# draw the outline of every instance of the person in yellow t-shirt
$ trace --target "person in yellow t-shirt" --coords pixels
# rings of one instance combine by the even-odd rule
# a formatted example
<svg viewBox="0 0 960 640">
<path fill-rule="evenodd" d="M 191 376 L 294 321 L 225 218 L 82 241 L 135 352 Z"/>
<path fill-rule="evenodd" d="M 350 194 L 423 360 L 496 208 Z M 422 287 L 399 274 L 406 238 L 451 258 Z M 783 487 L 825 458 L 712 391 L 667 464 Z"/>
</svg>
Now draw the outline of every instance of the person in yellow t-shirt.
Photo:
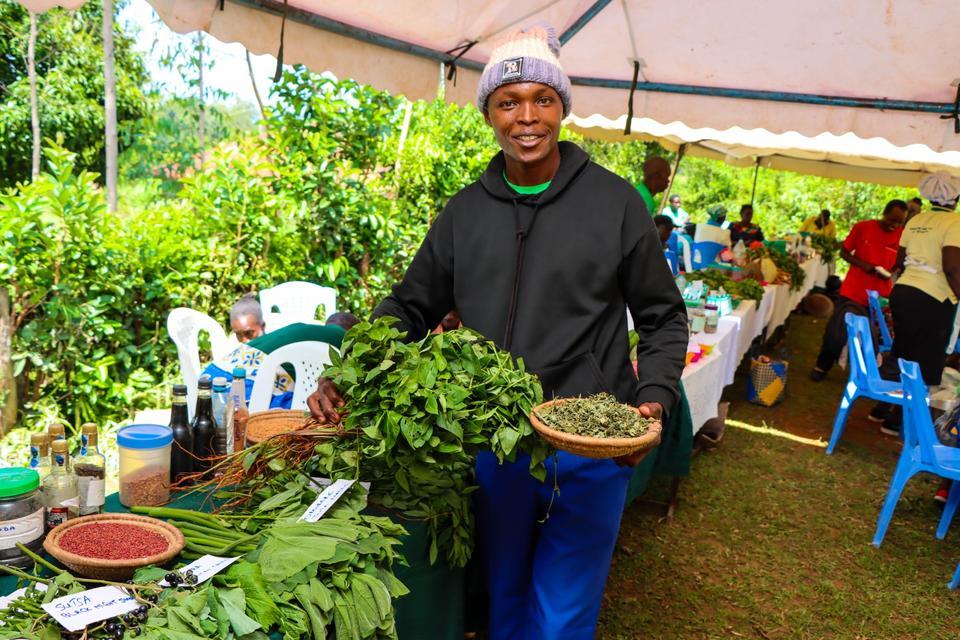
<svg viewBox="0 0 960 640">
<path fill-rule="evenodd" d="M 799 230 L 800 233 L 820 234 L 830 238 L 835 238 L 837 233 L 836 225 L 831 219 L 831 212 L 827 209 L 823 209 L 818 215 L 808 218 L 802 225 Z"/>
<path fill-rule="evenodd" d="M 894 342 L 889 357 L 885 357 L 880 375 L 889 380 L 899 380 L 898 358 L 918 362 L 926 385 L 940 385 L 960 288 L 960 216 L 955 212 L 960 191 L 960 181 L 944 171 L 923 178 L 920 184 L 920 194 L 931 202 L 931 208 L 913 217 L 906 225 L 901 237 L 896 271 L 902 267 L 903 271 L 889 296 L 894 328 Z M 899 434 L 899 420 L 893 414 L 881 430 L 889 434 Z"/>
</svg>

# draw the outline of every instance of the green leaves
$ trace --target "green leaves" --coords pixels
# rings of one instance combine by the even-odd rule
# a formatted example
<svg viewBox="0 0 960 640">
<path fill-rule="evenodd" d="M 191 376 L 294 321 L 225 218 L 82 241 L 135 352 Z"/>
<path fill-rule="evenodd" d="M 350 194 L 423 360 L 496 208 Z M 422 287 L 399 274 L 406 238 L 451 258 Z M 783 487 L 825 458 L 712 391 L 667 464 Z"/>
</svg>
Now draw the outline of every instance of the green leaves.
<svg viewBox="0 0 960 640">
<path fill-rule="evenodd" d="M 333 381 L 347 401 L 346 427 L 361 431 L 359 442 L 347 440 L 334 444 L 335 448 L 359 452 L 359 478 L 372 481 L 371 502 L 403 511 L 407 517 L 429 520 L 431 562 L 443 554 L 452 566 L 463 566 L 471 555 L 473 520 L 468 497 L 475 455 L 482 451 L 493 451 L 501 461 L 514 460 L 521 449 L 531 454 L 531 473 L 542 480 L 547 447 L 533 432 L 526 414 L 542 400 L 542 392 L 538 380 L 482 336 L 466 329 L 431 336 L 406 344 L 391 318 L 382 318 L 371 324 L 363 322 L 348 333 L 340 359 L 325 370 L 324 375 Z M 352 468 L 343 477 L 357 477 Z M 341 620 L 349 620 L 349 613 L 344 611 Z"/>
</svg>

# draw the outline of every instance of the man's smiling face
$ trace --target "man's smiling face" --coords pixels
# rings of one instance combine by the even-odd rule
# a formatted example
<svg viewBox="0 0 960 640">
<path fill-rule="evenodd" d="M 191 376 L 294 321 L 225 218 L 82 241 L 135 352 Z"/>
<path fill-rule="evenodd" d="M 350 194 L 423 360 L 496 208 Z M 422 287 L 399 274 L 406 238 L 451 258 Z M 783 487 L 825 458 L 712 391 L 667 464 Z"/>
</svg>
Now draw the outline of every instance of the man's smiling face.
<svg viewBox="0 0 960 640">
<path fill-rule="evenodd" d="M 493 129 L 498 143 L 506 156 L 522 164 L 538 164 L 557 151 L 563 113 L 563 106 L 560 96 L 551 86 L 532 82 L 522 82 L 503 85 L 495 90 L 488 98 L 486 121 Z"/>
</svg>

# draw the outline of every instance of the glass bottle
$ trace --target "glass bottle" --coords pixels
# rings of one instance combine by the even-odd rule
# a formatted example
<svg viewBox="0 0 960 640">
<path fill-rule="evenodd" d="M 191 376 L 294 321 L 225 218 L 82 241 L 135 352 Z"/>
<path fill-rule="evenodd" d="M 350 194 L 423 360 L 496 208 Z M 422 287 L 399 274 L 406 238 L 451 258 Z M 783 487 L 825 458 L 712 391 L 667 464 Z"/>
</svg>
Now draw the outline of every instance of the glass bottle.
<svg viewBox="0 0 960 640">
<path fill-rule="evenodd" d="M 193 447 L 193 434 L 188 415 L 187 398 L 187 386 L 182 384 L 174 384 L 173 389 L 171 419 L 169 426 L 173 433 L 173 442 L 171 448 L 171 455 L 170 478 L 172 484 L 180 481 L 187 475 L 194 471 Z"/>
<path fill-rule="evenodd" d="M 216 454 L 214 443 L 215 429 L 212 412 L 211 381 L 209 377 L 202 377 L 198 383 L 198 397 L 192 429 L 193 433 L 194 470 L 199 471 L 207 471 L 212 465 L 212 459 Z"/>
<path fill-rule="evenodd" d="M 30 468 L 38 472 L 39 478 L 41 485 L 45 477 L 50 474 L 51 468 L 51 461 L 49 453 L 49 439 L 47 433 L 31 433 L 29 469 Z"/>
<path fill-rule="evenodd" d="M 43 488 L 47 508 L 46 515 L 46 524 L 48 529 L 55 527 L 71 518 L 76 517 L 79 505 L 79 498 L 77 477 L 70 467 L 70 457 L 66 439 L 57 439 L 51 443 L 51 452 L 52 464 L 51 473 L 44 479 Z"/>
<path fill-rule="evenodd" d="M 105 473 L 106 461 L 104 456 L 98 451 L 98 432 L 97 425 L 93 423 L 84 423 L 81 428 L 81 448 L 78 456 L 74 461 L 74 471 L 77 477 L 79 500 L 79 516 L 101 513 L 105 502 Z"/>
</svg>

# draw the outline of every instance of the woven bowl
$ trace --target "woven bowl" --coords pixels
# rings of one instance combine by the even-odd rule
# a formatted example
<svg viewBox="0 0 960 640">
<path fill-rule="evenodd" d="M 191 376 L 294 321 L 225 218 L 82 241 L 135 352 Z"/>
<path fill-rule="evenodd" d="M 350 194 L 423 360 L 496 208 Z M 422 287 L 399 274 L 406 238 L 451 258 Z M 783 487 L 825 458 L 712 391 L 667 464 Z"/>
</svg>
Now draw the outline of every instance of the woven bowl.
<svg viewBox="0 0 960 640">
<path fill-rule="evenodd" d="M 130 514 L 112 513 L 85 516 L 70 520 L 52 529 L 47 536 L 43 545 L 45 551 L 73 572 L 89 578 L 114 581 L 122 581 L 131 578 L 136 569 L 150 565 L 161 565 L 167 563 L 180 553 L 185 543 L 182 533 L 174 526 L 154 518 Z M 67 551 L 60 546 L 59 541 L 64 534 L 74 527 L 92 523 L 93 522 L 106 522 L 137 526 L 158 533 L 168 540 L 167 551 L 147 557 L 120 560 L 91 558 Z"/>
<path fill-rule="evenodd" d="M 303 429 L 310 417 L 310 413 L 300 410 L 279 410 L 275 409 L 250 414 L 247 422 L 245 438 L 248 444 L 257 444 L 270 437 Z"/>
<path fill-rule="evenodd" d="M 537 418 L 536 412 L 546 409 L 556 403 L 563 403 L 565 399 L 558 399 L 540 404 L 532 410 L 529 416 L 532 425 L 542 438 L 557 449 L 585 457 L 601 459 L 607 459 L 640 452 L 651 449 L 660 443 L 662 424 L 658 421 L 649 423 L 647 431 L 640 436 L 633 438 L 598 438 L 566 433 L 550 428 Z M 630 406 L 630 409 L 639 414 L 639 409 Z"/>
</svg>

